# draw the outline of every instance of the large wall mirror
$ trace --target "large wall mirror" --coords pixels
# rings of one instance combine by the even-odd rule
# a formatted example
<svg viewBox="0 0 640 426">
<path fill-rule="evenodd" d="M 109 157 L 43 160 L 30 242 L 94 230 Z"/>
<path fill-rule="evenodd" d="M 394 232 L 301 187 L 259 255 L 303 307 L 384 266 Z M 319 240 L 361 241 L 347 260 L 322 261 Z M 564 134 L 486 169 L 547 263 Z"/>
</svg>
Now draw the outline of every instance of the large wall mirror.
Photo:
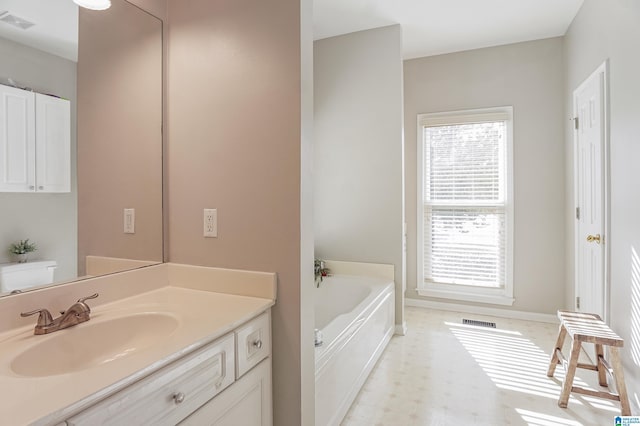
<svg viewBox="0 0 640 426">
<path fill-rule="evenodd" d="M 5 295 L 16 289 L 14 283 L 41 274 L 40 282 L 16 285 L 19 290 L 69 281 L 163 262 L 162 179 L 163 56 L 162 21 L 125 0 L 113 0 L 110 9 L 97 11 L 80 8 L 71 0 L 0 0 L 0 77 L 2 101 L 0 124 L 0 273 L 5 283 L 0 294 Z M 10 244 L 28 239 L 38 249 L 30 254 L 26 263 L 10 252 Z M 51 191 L 39 181 L 69 175 L 68 189 L 56 187 Z M 36 185 L 16 186 L 31 166 L 39 174 Z M 68 117 L 49 106 L 39 106 L 40 98 L 68 105 Z M 35 145 L 22 148 L 20 138 L 34 133 Z M 36 93 L 35 105 L 20 102 L 24 93 Z M 55 141 L 68 130 L 68 147 Z M 35 118 L 24 119 L 23 111 L 35 110 Z M 19 271 L 22 279 L 17 280 L 8 275 Z M 34 156 L 35 166 L 24 159 Z M 44 161 L 39 151 L 47 152 Z"/>
</svg>

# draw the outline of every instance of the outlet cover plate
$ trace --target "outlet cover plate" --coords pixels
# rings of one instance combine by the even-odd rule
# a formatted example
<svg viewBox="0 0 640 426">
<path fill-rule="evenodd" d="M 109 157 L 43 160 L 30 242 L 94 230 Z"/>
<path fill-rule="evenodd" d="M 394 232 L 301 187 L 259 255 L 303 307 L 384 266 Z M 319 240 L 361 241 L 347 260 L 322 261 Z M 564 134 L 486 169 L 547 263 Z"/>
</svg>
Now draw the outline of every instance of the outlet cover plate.
<svg viewBox="0 0 640 426">
<path fill-rule="evenodd" d="M 217 213 L 217 209 L 204 209 L 204 231 L 203 235 L 207 238 L 217 238 L 218 234 L 217 233 L 218 224 Z"/>
</svg>

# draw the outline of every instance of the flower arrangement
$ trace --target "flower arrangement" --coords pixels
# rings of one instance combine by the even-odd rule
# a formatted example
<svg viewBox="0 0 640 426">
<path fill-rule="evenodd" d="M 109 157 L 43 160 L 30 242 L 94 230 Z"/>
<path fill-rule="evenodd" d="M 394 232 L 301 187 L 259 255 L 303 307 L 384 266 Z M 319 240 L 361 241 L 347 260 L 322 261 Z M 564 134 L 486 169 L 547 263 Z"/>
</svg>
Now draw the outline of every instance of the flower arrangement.
<svg viewBox="0 0 640 426">
<path fill-rule="evenodd" d="M 26 258 L 28 254 L 37 250 L 37 247 L 35 243 L 30 243 L 28 238 L 11 244 L 9 247 L 9 253 L 18 257 L 18 262 L 22 263 L 26 262 Z"/>
<path fill-rule="evenodd" d="M 316 287 L 319 287 L 319 285 L 322 281 L 324 277 L 328 275 L 329 271 L 329 269 L 325 267 L 325 262 L 322 260 L 318 259 L 314 259 L 314 271 Z"/>
</svg>

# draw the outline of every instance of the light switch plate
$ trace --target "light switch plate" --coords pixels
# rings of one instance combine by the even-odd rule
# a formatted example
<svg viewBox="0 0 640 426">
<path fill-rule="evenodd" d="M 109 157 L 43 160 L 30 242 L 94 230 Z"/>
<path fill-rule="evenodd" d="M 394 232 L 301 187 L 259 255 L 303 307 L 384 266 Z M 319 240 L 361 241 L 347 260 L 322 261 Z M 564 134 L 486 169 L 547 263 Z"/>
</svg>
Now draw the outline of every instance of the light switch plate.
<svg viewBox="0 0 640 426">
<path fill-rule="evenodd" d="M 217 209 L 204 209 L 204 231 L 203 236 L 209 238 L 217 238 L 217 229 L 218 225 L 217 214 Z"/>
<path fill-rule="evenodd" d="M 125 208 L 124 211 L 124 233 L 127 234 L 134 234 L 135 232 L 135 209 L 133 208 Z"/>
</svg>

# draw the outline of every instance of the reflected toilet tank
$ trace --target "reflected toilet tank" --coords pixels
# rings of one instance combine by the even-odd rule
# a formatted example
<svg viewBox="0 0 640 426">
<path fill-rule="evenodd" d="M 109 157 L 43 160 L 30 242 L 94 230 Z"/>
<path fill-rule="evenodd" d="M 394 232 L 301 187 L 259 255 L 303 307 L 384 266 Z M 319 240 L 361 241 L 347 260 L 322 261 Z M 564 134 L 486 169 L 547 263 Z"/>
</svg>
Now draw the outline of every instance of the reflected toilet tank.
<svg viewBox="0 0 640 426">
<path fill-rule="evenodd" d="M 54 279 L 54 272 L 57 265 L 56 261 L 33 261 L 35 262 L 0 264 L 0 292 L 7 293 L 18 290 L 22 291 L 31 287 L 49 284 L 53 283 Z"/>
</svg>

